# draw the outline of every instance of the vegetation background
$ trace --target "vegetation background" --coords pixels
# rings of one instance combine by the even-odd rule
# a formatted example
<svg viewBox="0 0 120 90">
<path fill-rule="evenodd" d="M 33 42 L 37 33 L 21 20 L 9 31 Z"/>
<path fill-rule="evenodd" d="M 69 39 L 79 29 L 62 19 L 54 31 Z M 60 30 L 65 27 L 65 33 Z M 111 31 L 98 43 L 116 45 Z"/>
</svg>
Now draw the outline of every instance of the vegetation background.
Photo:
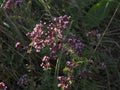
<svg viewBox="0 0 120 90">
<path fill-rule="evenodd" d="M 9 11 L 5 11 L 4 7 L 7 0 L 0 0 L 0 81 L 5 83 L 9 90 L 60 90 L 57 86 L 58 81 L 53 81 L 54 74 L 53 76 L 54 71 L 50 72 L 44 71 L 40 66 L 40 60 L 43 55 L 47 51 L 43 51 L 42 54 L 34 52 L 28 55 L 25 51 L 16 49 L 15 46 L 16 42 L 20 42 L 24 45 L 29 45 L 30 41 L 26 36 L 26 33 L 31 32 L 35 26 L 40 20 L 50 22 L 53 17 L 57 17 L 65 15 L 71 16 L 70 23 L 68 28 L 70 33 L 74 33 L 76 37 L 82 41 L 85 45 L 82 51 L 82 55 L 85 58 L 81 60 L 85 61 L 90 59 L 91 57 L 94 63 L 88 67 L 88 63 L 82 64 L 79 68 L 91 71 L 93 73 L 88 76 L 84 75 L 82 79 L 74 78 L 76 79 L 72 86 L 72 90 L 120 90 L 120 33 L 120 0 L 21 0 L 22 2 L 20 6 L 19 5 L 15 7 L 14 6 L 10 7 Z M 18 86 L 17 83 L 22 75 L 26 74 L 28 75 L 27 79 L 29 83 Z M 92 31 L 96 33 L 99 33 L 100 37 L 96 39 L 96 37 L 94 36 L 89 37 L 85 34 Z M 18 0 L 13 0 L 16 1 Z"/>
</svg>

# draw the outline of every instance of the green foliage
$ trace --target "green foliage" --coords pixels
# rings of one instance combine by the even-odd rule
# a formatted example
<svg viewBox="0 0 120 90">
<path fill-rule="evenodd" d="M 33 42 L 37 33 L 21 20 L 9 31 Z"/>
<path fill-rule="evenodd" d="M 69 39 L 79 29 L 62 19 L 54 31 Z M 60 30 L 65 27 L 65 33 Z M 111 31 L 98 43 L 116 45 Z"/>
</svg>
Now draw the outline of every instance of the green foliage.
<svg viewBox="0 0 120 90">
<path fill-rule="evenodd" d="M 105 18 L 107 17 L 109 12 L 110 12 L 110 9 L 114 7 L 111 7 L 113 2 L 112 0 L 100 0 L 100 1 L 96 3 L 96 4 L 92 6 L 85 16 L 84 19 L 84 24 L 86 27 L 90 27 L 90 28 L 98 26 L 104 19 Z"/>
</svg>

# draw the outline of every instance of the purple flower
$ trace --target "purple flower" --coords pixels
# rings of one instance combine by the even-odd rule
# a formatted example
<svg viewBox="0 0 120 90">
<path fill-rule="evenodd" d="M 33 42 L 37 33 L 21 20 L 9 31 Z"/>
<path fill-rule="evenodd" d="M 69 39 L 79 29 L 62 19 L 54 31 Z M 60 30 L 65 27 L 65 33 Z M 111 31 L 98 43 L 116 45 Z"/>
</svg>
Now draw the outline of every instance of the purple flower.
<svg viewBox="0 0 120 90">
<path fill-rule="evenodd" d="M 67 66 L 70 66 L 71 64 L 70 60 L 69 62 L 68 60 L 66 63 Z"/>
<path fill-rule="evenodd" d="M 72 61 L 67 61 L 66 63 L 67 67 L 72 68 L 74 68 L 78 66 L 78 64 L 74 63 L 70 62 Z"/>
<path fill-rule="evenodd" d="M 74 35 L 72 33 L 69 39 L 68 38 L 68 43 L 70 47 L 71 47 L 74 52 L 75 52 L 80 56 L 81 55 L 81 51 L 84 45 L 80 40 L 76 39 Z"/>
<path fill-rule="evenodd" d="M 27 74 L 26 74 L 22 76 L 17 83 L 17 85 L 21 86 L 22 85 L 27 83 Z"/>
</svg>

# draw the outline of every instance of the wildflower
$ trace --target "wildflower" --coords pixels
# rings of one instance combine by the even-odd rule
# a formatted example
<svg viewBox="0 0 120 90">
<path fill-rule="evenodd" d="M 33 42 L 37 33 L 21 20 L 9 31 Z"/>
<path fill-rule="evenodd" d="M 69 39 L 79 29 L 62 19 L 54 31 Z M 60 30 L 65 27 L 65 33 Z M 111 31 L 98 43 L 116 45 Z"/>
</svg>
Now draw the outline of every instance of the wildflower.
<svg viewBox="0 0 120 90">
<path fill-rule="evenodd" d="M 43 61 L 48 62 L 50 58 L 48 56 L 44 56 L 42 60 Z"/>
<path fill-rule="evenodd" d="M 49 37 L 51 37 L 50 51 L 50 55 L 52 58 L 56 58 L 56 53 L 60 50 L 62 49 L 62 44 L 63 46 L 62 42 L 64 41 L 64 38 L 62 34 L 63 30 L 64 29 L 68 26 L 66 25 L 70 22 L 68 21 L 70 18 L 70 16 L 64 15 L 65 16 L 61 16 L 57 18 L 54 18 L 54 23 L 50 23 L 48 28 L 49 32 L 48 36 L 49 34 Z M 58 42 L 55 42 L 56 41 Z"/>
<path fill-rule="evenodd" d="M 66 63 L 67 67 L 72 68 L 74 68 L 78 66 L 78 64 L 74 63 L 70 62 L 72 61 L 67 61 Z"/>
<path fill-rule="evenodd" d="M 75 52 L 80 56 L 81 55 L 81 51 L 84 45 L 80 40 L 76 39 L 74 35 L 72 33 L 71 35 L 67 42 L 68 42 L 69 46 L 71 47 L 74 52 Z"/>
<path fill-rule="evenodd" d="M 17 85 L 21 86 L 22 85 L 27 83 L 27 74 L 26 74 L 22 76 L 17 83 Z"/>
<path fill-rule="evenodd" d="M 42 22 L 42 21 L 38 24 L 36 24 L 36 25 L 32 32 L 30 33 L 25 34 L 32 40 L 32 45 L 36 50 L 36 52 L 40 52 L 41 49 L 47 46 L 50 46 L 50 49 L 51 57 L 55 57 L 55 55 L 57 52 L 57 51 L 61 49 L 62 45 L 62 41 L 64 40 L 63 37 L 62 33 L 63 29 L 65 29 L 68 23 L 68 21 L 70 17 L 71 16 L 63 15 L 65 16 L 61 16 L 57 18 L 54 18 L 53 23 L 52 22 L 48 25 L 47 29 L 49 30 L 45 32 L 43 29 L 43 28 L 46 23 Z"/>
<path fill-rule="evenodd" d="M 67 77 L 63 76 L 59 76 L 58 79 L 59 80 L 58 87 L 60 87 L 64 90 L 70 90 L 71 89 L 71 85 L 73 80 L 73 76 L 69 76 Z"/>
<path fill-rule="evenodd" d="M 7 90 L 7 87 L 4 82 L 0 82 L 0 90 Z"/>
<path fill-rule="evenodd" d="M 59 76 L 58 79 L 60 82 L 58 85 L 58 87 L 60 87 L 64 89 L 67 89 L 69 85 L 68 85 L 67 81 L 67 77 L 61 76 Z"/>
<path fill-rule="evenodd" d="M 51 57 L 45 56 L 44 56 L 42 60 L 41 66 L 44 70 L 49 69 L 50 69 L 50 60 L 49 62 L 50 58 Z"/>
<path fill-rule="evenodd" d="M 6 10 L 10 9 L 11 5 L 13 4 L 13 0 L 7 0 L 6 5 L 5 3 L 4 9 Z"/>
<path fill-rule="evenodd" d="M 6 11 L 9 10 L 12 5 L 14 5 L 16 7 L 21 5 L 22 1 L 23 0 L 7 0 L 5 4 L 4 8 Z"/>
<path fill-rule="evenodd" d="M 44 33 L 43 30 L 42 30 L 45 23 L 41 22 L 38 24 L 36 24 L 36 25 L 32 32 L 31 33 L 27 33 L 26 36 L 28 36 L 32 41 L 32 45 L 36 50 L 36 52 L 40 52 L 40 51 L 45 45 L 43 40 L 41 39 L 40 39 Z"/>
<path fill-rule="evenodd" d="M 64 15 L 65 16 L 61 16 L 57 18 L 54 18 L 54 20 L 56 23 L 56 28 L 59 29 L 65 29 L 67 25 L 69 22 L 68 21 L 70 18 L 70 16 Z"/>
<path fill-rule="evenodd" d="M 22 48 L 23 50 L 27 50 L 28 48 L 28 46 L 23 46 Z"/>
<path fill-rule="evenodd" d="M 61 51 L 62 45 L 62 43 L 52 43 L 50 47 L 50 55 L 52 58 L 56 58 L 57 57 L 56 54 L 60 49 Z"/>
<path fill-rule="evenodd" d="M 21 47 L 21 43 L 19 42 L 18 41 L 15 45 L 16 48 L 20 48 Z"/>
<path fill-rule="evenodd" d="M 28 47 L 29 46 L 24 46 L 20 44 L 22 43 L 18 42 L 15 44 L 15 47 L 21 51 L 27 51 Z"/>
</svg>

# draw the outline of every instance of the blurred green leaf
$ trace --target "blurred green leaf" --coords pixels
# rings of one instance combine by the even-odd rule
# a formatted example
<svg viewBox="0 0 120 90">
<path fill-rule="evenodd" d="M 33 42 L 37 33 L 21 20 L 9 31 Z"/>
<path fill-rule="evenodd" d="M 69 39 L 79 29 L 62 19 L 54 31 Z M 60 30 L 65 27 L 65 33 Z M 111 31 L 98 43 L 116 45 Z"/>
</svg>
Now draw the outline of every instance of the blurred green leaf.
<svg viewBox="0 0 120 90">
<path fill-rule="evenodd" d="M 110 8 L 112 4 L 111 5 L 112 1 L 113 0 L 102 0 L 100 1 L 91 7 L 87 14 L 86 15 L 84 19 L 84 25 L 88 27 L 92 27 L 90 28 L 98 26 L 101 22 L 108 14 L 110 10 Z"/>
</svg>

